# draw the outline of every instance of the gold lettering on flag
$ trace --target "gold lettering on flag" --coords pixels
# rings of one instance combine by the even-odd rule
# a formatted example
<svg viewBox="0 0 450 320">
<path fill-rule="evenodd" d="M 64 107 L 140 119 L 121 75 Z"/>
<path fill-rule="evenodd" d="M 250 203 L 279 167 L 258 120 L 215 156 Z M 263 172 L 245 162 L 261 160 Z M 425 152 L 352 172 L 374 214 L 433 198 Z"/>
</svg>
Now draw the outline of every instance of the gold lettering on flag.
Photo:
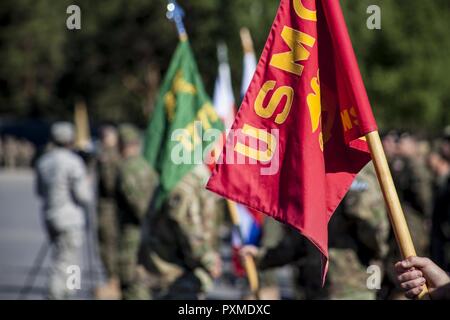
<svg viewBox="0 0 450 320">
<path fill-rule="evenodd" d="M 263 118 L 270 118 L 274 113 L 278 105 L 280 104 L 284 97 L 286 97 L 286 101 L 283 108 L 283 111 L 277 115 L 275 119 L 275 123 L 280 124 L 284 123 L 286 120 L 291 108 L 293 99 L 294 91 L 291 87 L 287 86 L 282 86 L 276 89 L 265 108 L 263 103 L 268 93 L 274 89 L 276 85 L 276 81 L 267 81 L 263 86 L 259 92 L 257 97 L 255 101 L 254 107 L 256 114 Z"/>
<path fill-rule="evenodd" d="M 298 31 L 287 26 L 284 26 L 281 35 L 281 37 L 291 50 L 283 53 L 274 54 L 271 59 L 270 65 L 274 67 L 294 74 L 300 77 L 304 68 L 305 67 L 300 64 L 296 62 L 300 61 L 304 61 L 308 59 L 311 53 L 306 49 L 304 45 L 305 45 L 311 48 L 315 45 L 315 38 L 305 33 Z"/>
<path fill-rule="evenodd" d="M 352 107 L 349 109 L 347 108 L 342 110 L 340 114 L 341 114 L 341 119 L 343 126 L 344 132 L 350 130 L 355 126 L 359 126 L 358 117 L 356 111 L 354 107 Z"/>
<path fill-rule="evenodd" d="M 196 90 L 195 86 L 183 79 L 183 74 L 180 69 L 175 76 L 171 90 L 171 91 L 167 92 L 164 98 L 167 115 L 169 121 L 171 122 L 173 119 L 175 114 L 176 100 L 175 95 L 180 92 L 189 94 L 194 95 L 196 94 Z"/>
<path fill-rule="evenodd" d="M 307 95 L 307 103 L 310 115 L 312 127 L 312 133 L 316 132 L 319 127 L 322 112 L 321 103 L 320 83 L 319 76 L 319 71 L 317 71 L 317 77 L 313 77 L 310 82 L 311 88 L 313 92 Z M 319 144 L 322 151 L 323 151 L 323 140 L 322 131 L 319 134 Z"/>
<path fill-rule="evenodd" d="M 317 11 L 308 9 L 303 5 L 303 1 L 301 0 L 293 0 L 294 9 L 297 15 L 302 19 L 312 21 L 317 21 L 317 17 L 316 12 Z"/>
</svg>

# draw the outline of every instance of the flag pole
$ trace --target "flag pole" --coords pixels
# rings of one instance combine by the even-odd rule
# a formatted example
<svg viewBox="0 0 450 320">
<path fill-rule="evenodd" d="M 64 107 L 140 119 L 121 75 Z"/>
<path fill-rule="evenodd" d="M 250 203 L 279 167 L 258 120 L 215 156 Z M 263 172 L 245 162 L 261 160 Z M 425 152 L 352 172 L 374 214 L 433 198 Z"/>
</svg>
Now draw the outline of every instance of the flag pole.
<svg viewBox="0 0 450 320">
<path fill-rule="evenodd" d="M 170 20 L 174 22 L 177 29 L 178 35 L 181 42 L 187 41 L 188 39 L 187 33 L 183 22 L 184 12 L 184 11 L 180 5 L 174 0 L 170 0 L 168 1 L 166 17 Z"/>
<path fill-rule="evenodd" d="M 178 3 L 174 0 L 168 0 L 167 10 L 166 17 L 175 23 L 177 30 L 180 42 L 184 42 L 188 40 L 188 36 L 183 22 L 184 11 Z M 259 297 L 259 288 L 258 277 L 255 263 L 253 257 L 249 256 L 245 256 L 243 259 L 244 266 L 248 279 L 250 288 L 256 299 L 260 298 Z M 233 225 L 239 232 L 240 238 L 242 244 L 242 234 L 240 233 L 239 222 L 239 217 L 237 212 L 236 203 L 227 200 L 228 207 Z"/>
<path fill-rule="evenodd" d="M 86 105 L 84 101 L 77 101 L 75 105 L 74 116 L 74 120 L 76 132 L 75 147 L 80 151 L 88 151 L 89 143 L 91 139 L 90 132 L 89 123 Z"/>
<path fill-rule="evenodd" d="M 407 258 L 412 256 L 416 256 L 416 253 L 410 232 L 404 215 L 396 189 L 393 180 L 387 161 L 378 131 L 374 131 L 365 135 L 370 151 L 381 189 L 388 209 L 388 213 L 395 236 L 403 258 Z M 419 300 L 428 295 L 428 289 L 425 283 L 424 289 L 419 296 Z"/>
<path fill-rule="evenodd" d="M 259 300 L 259 282 L 258 275 L 255 262 L 253 257 L 249 255 L 244 255 L 242 259 L 249 283 L 250 289 L 255 298 L 255 299 Z M 227 203 L 230 214 L 231 219 L 233 226 L 237 233 L 241 244 L 244 244 L 244 239 L 240 227 L 240 223 L 236 203 L 232 201 L 227 199 Z"/>
<path fill-rule="evenodd" d="M 252 53 L 254 52 L 254 48 L 253 43 L 249 29 L 245 27 L 244 27 L 240 29 L 240 35 L 242 46 L 245 54 L 246 53 Z"/>
</svg>

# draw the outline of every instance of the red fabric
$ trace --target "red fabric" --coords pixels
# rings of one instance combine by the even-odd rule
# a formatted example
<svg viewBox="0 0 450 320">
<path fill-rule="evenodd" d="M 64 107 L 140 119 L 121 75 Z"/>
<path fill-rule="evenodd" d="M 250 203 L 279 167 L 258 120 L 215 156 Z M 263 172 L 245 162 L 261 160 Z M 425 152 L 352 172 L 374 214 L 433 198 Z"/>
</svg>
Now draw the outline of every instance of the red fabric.
<svg viewBox="0 0 450 320">
<path fill-rule="evenodd" d="M 240 129 L 247 125 L 266 130 L 279 129 L 279 136 L 274 156 L 269 163 L 260 162 L 240 164 L 230 163 L 226 160 L 237 156 L 235 145 L 244 139 L 229 135 L 221 156 L 221 161 L 216 167 L 207 185 L 208 189 L 232 200 L 264 213 L 292 226 L 313 242 L 324 255 L 325 261 L 323 275 L 327 272 L 328 236 L 327 226 L 331 216 L 349 188 L 355 176 L 370 160 L 367 143 L 361 137 L 377 128 L 359 71 L 338 0 L 282 0 L 258 65 L 257 70 L 231 129 Z M 288 52 L 290 48 L 280 34 L 285 26 L 307 34 L 315 39 L 314 46 L 308 48 L 309 59 L 295 62 L 304 66 L 301 76 L 271 65 L 273 54 Z M 284 109 L 287 99 L 282 97 L 272 116 L 265 118 L 257 115 L 255 101 L 262 87 L 269 80 L 276 81 L 275 88 L 267 93 L 262 105 L 267 106 L 275 90 L 283 85 L 293 88 L 293 102 L 285 122 L 276 124 L 275 119 Z M 308 100 L 314 92 L 311 82 L 319 72 L 321 111 L 320 123 L 315 125 Z M 316 12 L 316 21 L 306 20 L 296 13 L 295 2 L 301 3 L 305 8 Z M 270 167 L 278 159 L 279 166 L 274 175 L 261 175 L 261 168 Z M 323 152 L 319 141 L 319 134 L 323 134 Z M 259 150 L 267 150 L 267 145 Z"/>
</svg>

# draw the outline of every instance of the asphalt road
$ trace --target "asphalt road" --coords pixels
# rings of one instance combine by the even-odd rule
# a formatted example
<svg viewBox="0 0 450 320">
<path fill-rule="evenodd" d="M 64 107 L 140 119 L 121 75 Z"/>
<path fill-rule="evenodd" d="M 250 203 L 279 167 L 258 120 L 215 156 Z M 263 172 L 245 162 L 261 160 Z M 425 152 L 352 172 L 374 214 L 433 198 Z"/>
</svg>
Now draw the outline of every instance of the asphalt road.
<svg viewBox="0 0 450 320">
<path fill-rule="evenodd" d="M 47 284 L 51 249 L 49 249 L 40 216 L 40 202 L 34 192 L 34 176 L 31 170 L 22 170 L 18 171 L 0 171 L 0 299 L 27 299 L 45 299 L 47 292 Z M 83 249 L 83 258 L 81 288 L 75 297 L 77 299 L 90 299 L 91 285 L 103 280 L 102 269 L 98 260 L 91 254 L 93 269 L 92 274 L 87 267 L 89 265 L 86 244 Z M 20 296 L 21 291 L 26 283 L 30 284 L 29 279 L 34 275 L 34 283 L 30 286 L 27 294 Z M 44 262 L 40 265 L 35 262 L 40 251 L 44 251 L 41 256 L 45 255 Z"/>
<path fill-rule="evenodd" d="M 0 170 L 0 299 L 45 299 L 47 291 L 47 283 L 51 251 L 41 247 L 47 243 L 45 233 L 41 223 L 40 208 L 40 202 L 34 192 L 34 176 L 31 170 L 10 171 Z M 214 289 L 208 294 L 207 299 L 240 299 L 246 292 L 247 286 L 245 281 L 234 281 L 231 271 L 230 252 L 229 248 L 224 247 L 222 251 L 224 262 L 224 276 L 216 282 Z M 91 250 L 90 260 L 88 260 L 88 252 L 86 244 L 83 249 L 83 256 L 81 288 L 75 297 L 77 299 L 90 299 L 93 286 L 102 282 L 104 278 L 101 264 L 96 253 L 95 244 Z M 292 295 L 292 289 L 290 285 L 290 270 L 286 268 L 279 271 L 282 296 L 289 299 Z M 34 281 L 26 295 L 20 295 L 26 283 L 30 284 L 30 279 L 34 277 Z M 44 251 L 45 259 L 41 265 L 36 264 L 36 260 L 40 251 Z"/>
</svg>

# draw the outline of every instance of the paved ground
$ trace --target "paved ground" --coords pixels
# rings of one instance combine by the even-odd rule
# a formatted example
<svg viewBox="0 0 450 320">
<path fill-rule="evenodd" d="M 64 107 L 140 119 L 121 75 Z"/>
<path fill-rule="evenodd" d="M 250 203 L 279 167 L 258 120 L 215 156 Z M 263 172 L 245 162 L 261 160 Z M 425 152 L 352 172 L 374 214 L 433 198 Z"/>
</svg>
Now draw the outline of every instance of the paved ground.
<svg viewBox="0 0 450 320">
<path fill-rule="evenodd" d="M 31 273 L 36 275 L 34 284 L 30 289 L 27 295 L 20 298 L 29 299 L 45 299 L 48 268 L 50 254 L 48 251 L 41 268 L 33 268 L 37 256 L 46 240 L 40 219 L 40 203 L 34 192 L 34 179 L 31 171 L 23 170 L 19 171 L 0 171 L 0 299 L 17 299 Z M 208 299 L 239 299 L 246 288 L 245 282 L 232 285 L 230 281 L 230 252 L 225 247 L 221 255 L 224 255 L 226 276 L 217 283 L 213 291 L 209 294 Z M 87 271 L 83 273 L 81 289 L 76 299 L 89 299 L 92 285 L 91 279 L 98 283 L 102 281 L 103 277 L 101 264 L 95 256 L 95 251 L 92 255 L 93 273 Z M 283 297 L 291 298 L 292 292 L 289 281 L 290 277 L 289 269 L 284 269 L 279 272 Z M 84 261 L 83 270 L 87 270 L 88 252 L 85 245 L 83 252 Z"/>
<path fill-rule="evenodd" d="M 40 218 L 40 203 L 34 192 L 34 179 L 31 171 L 23 170 L 19 171 L 0 171 L 0 299 L 18 299 L 21 291 L 30 274 L 36 274 L 35 281 L 28 294 L 20 298 L 29 299 L 43 299 L 46 294 L 46 288 L 48 268 L 51 252 L 45 248 L 41 250 L 42 246 L 46 246 L 46 239 Z M 89 298 L 90 278 L 91 273 L 85 272 L 82 278 L 81 289 L 76 298 L 83 299 Z M 94 261 L 94 278 L 98 281 L 102 280 L 101 267 L 98 261 Z M 45 257 L 44 261 L 40 268 L 33 268 L 39 251 L 44 251 Z M 87 253 L 86 245 L 83 251 L 84 265 L 81 270 L 86 270 Z"/>
</svg>

